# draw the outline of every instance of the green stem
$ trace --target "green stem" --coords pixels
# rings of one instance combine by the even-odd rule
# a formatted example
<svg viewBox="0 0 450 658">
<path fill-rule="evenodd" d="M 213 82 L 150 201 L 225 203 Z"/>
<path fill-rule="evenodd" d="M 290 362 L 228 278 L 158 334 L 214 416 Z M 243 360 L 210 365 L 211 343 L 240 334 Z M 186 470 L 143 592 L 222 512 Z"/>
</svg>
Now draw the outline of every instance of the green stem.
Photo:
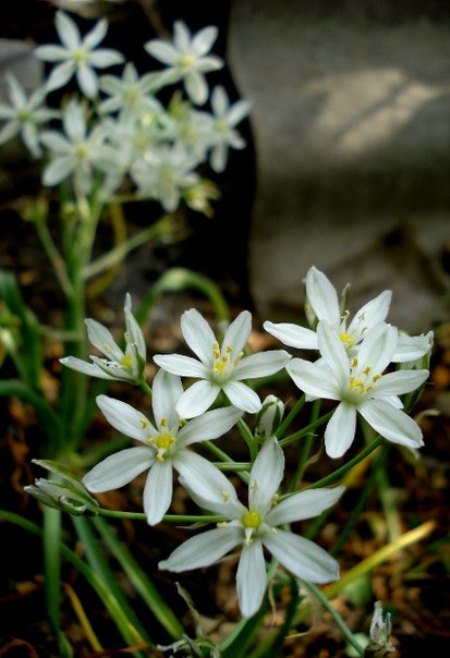
<svg viewBox="0 0 450 658">
<path fill-rule="evenodd" d="M 121 565 L 129 581 L 140 595 L 154 615 L 173 639 L 178 639 L 182 636 L 184 631 L 182 626 L 173 612 L 165 602 L 147 575 L 132 556 L 124 544 L 120 542 L 104 520 L 100 518 L 96 518 L 92 521 L 109 550 Z"/>
<path fill-rule="evenodd" d="M 368 456 L 381 445 L 383 445 L 384 441 L 383 437 L 379 436 L 372 440 L 370 444 L 357 455 L 348 462 L 327 476 L 315 482 L 310 488 L 317 488 L 329 486 L 339 480 L 352 468 Z"/>
<path fill-rule="evenodd" d="M 223 515 L 174 515 L 168 514 L 163 517 L 163 521 L 171 523 L 216 523 L 224 520 Z M 103 508 L 99 508 L 98 513 L 102 516 L 111 518 L 126 519 L 131 520 L 146 521 L 146 515 L 142 512 L 130 512 L 115 510 L 110 510 Z"/>
<path fill-rule="evenodd" d="M 284 420 L 280 424 L 275 434 L 280 440 L 287 429 L 298 414 L 300 413 L 304 406 L 305 402 L 305 395 L 303 394 L 296 402 L 295 404 Z"/>
<path fill-rule="evenodd" d="M 290 486 L 290 491 L 295 491 L 299 486 L 305 472 L 312 448 L 314 440 L 314 435 L 311 431 L 306 437 L 302 449 L 300 453 L 298 465 Z M 311 414 L 311 423 L 317 422 L 321 404 L 321 399 L 314 401 Z"/>
<path fill-rule="evenodd" d="M 341 616 L 330 602 L 325 594 L 317 587 L 313 584 L 302 580 L 302 585 L 311 593 L 330 614 L 348 642 L 353 646 L 360 656 L 364 656 L 364 648 L 360 646 L 353 634 L 350 630 Z"/>
<path fill-rule="evenodd" d="M 309 434 L 318 427 L 322 425 L 328 421 L 334 412 L 334 410 L 327 413 L 313 422 L 312 422 L 302 429 L 283 439 L 279 442 L 281 447 L 284 447 L 292 443 Z"/>
</svg>

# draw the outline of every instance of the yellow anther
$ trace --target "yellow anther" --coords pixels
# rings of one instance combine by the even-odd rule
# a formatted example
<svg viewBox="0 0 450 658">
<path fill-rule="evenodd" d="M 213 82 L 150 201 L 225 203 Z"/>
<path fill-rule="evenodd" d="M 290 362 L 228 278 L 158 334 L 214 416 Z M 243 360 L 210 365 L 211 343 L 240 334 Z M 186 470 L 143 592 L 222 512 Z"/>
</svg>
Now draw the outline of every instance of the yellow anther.
<svg viewBox="0 0 450 658">
<path fill-rule="evenodd" d="M 355 356 L 354 356 L 351 361 L 351 366 L 352 368 L 356 368 L 358 364 L 358 358 Z"/>
<path fill-rule="evenodd" d="M 231 345 L 227 345 L 226 347 L 226 351 L 229 355 L 230 354 L 233 352 L 233 347 Z"/>
<path fill-rule="evenodd" d="M 341 332 L 339 335 L 340 340 L 348 347 L 352 347 L 353 346 L 355 342 L 351 335 L 344 332 Z"/>
<path fill-rule="evenodd" d="M 164 450 L 164 451 L 170 448 L 172 445 L 176 440 L 176 438 L 169 433 L 161 433 L 155 438 L 155 442 L 158 448 Z"/>
<path fill-rule="evenodd" d="M 167 427 L 168 423 L 168 419 L 166 417 L 162 417 L 160 421 L 160 426 L 163 427 Z"/>
<path fill-rule="evenodd" d="M 216 341 L 213 346 L 213 354 L 215 359 L 217 359 L 219 358 L 221 354 L 219 345 Z"/>
<path fill-rule="evenodd" d="M 229 492 L 225 491 L 222 491 L 221 494 L 224 501 L 224 502 L 228 502 L 230 498 L 230 496 Z"/>
<path fill-rule="evenodd" d="M 144 418 L 141 418 L 139 421 L 139 423 L 142 428 L 142 429 L 146 429 L 150 424 L 148 420 Z"/>
<path fill-rule="evenodd" d="M 373 382 L 377 382 L 382 376 L 381 374 L 376 374 L 378 375 L 373 376 L 372 379 Z"/>
<path fill-rule="evenodd" d="M 368 376 L 370 374 L 371 368 L 372 367 L 368 366 L 362 371 L 365 376 Z"/>
</svg>

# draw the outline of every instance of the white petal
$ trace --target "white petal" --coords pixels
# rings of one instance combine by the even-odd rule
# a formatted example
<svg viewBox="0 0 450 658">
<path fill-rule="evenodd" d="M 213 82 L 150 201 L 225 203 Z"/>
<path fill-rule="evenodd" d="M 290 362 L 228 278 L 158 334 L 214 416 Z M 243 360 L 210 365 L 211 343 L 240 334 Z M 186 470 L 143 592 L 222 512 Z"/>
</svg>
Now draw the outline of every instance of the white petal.
<svg viewBox="0 0 450 658">
<path fill-rule="evenodd" d="M 395 351 L 398 339 L 398 332 L 397 328 L 385 323 L 381 323 L 373 327 L 366 335 L 359 348 L 358 352 L 359 370 L 364 370 L 366 365 L 370 366 L 374 374 L 382 373 L 391 361 Z"/>
<path fill-rule="evenodd" d="M 175 64 L 179 56 L 178 51 L 169 43 L 159 39 L 155 39 L 146 43 L 144 46 L 145 50 L 156 59 L 161 62 L 167 65 L 171 65 Z"/>
<path fill-rule="evenodd" d="M 255 540 L 248 546 L 244 545 L 242 551 L 238 566 L 236 577 L 239 606 L 243 617 L 249 618 L 256 613 L 260 607 L 263 599 L 267 584 L 266 566 L 261 541 Z"/>
<path fill-rule="evenodd" d="M 276 526 L 316 517 L 320 515 L 323 511 L 334 505 L 346 489 L 342 485 L 334 488 L 311 489 L 299 492 L 285 499 L 278 504 L 266 515 L 265 520 L 269 525 Z"/>
<path fill-rule="evenodd" d="M 312 363 L 303 359 L 297 358 L 292 358 L 286 367 L 287 372 L 291 377 L 298 388 L 313 397 L 329 399 L 340 399 L 340 391 L 334 376 L 326 363 L 323 359 L 320 363 Z"/>
<path fill-rule="evenodd" d="M 431 350 L 433 342 L 433 332 L 431 331 L 425 335 L 415 336 L 409 336 L 399 332 L 397 347 L 391 361 L 405 363 L 403 362 L 414 361 L 420 358 L 426 354 Z"/>
<path fill-rule="evenodd" d="M 57 11 L 55 21 L 56 28 L 60 39 L 64 46 L 70 50 L 76 49 L 80 43 L 80 36 L 78 28 L 75 22 L 65 13 L 61 11 Z"/>
<path fill-rule="evenodd" d="M 306 278 L 306 288 L 307 300 L 319 321 L 324 319 L 332 326 L 339 327 L 340 323 L 340 310 L 337 292 L 328 279 L 323 273 L 313 266 L 308 271 Z"/>
<path fill-rule="evenodd" d="M 206 102 L 208 95 L 208 87 L 206 82 L 204 76 L 196 71 L 189 71 L 185 77 L 184 83 L 187 94 L 194 103 L 201 105 Z"/>
<path fill-rule="evenodd" d="M 264 329 L 283 343 L 288 346 L 300 349 L 317 349 L 318 347 L 316 333 L 310 329 L 290 323 L 274 323 L 266 320 L 263 325 Z"/>
<path fill-rule="evenodd" d="M 106 48 L 95 51 L 90 54 L 89 60 L 89 64 L 93 67 L 103 69 L 120 64 L 124 62 L 124 58 L 121 53 L 115 50 Z"/>
<path fill-rule="evenodd" d="M 264 352 L 256 353 L 243 358 L 233 370 L 233 376 L 237 379 L 248 379 L 268 376 L 277 372 L 284 368 L 290 360 L 290 356 L 285 350 L 270 350 Z"/>
<path fill-rule="evenodd" d="M 384 375 L 377 381 L 374 395 L 378 397 L 379 394 L 400 395 L 413 391 L 420 387 L 427 379 L 429 375 L 429 370 L 399 370 L 394 372 Z"/>
<path fill-rule="evenodd" d="M 264 538 L 264 544 L 273 555 L 283 566 L 300 579 L 321 584 L 337 580 L 339 576 L 339 565 L 329 554 L 312 541 L 285 531 L 279 530 L 273 533 L 268 533 Z"/>
<path fill-rule="evenodd" d="M 135 409 L 130 405 L 117 399 L 111 398 L 105 395 L 99 395 L 97 398 L 97 404 L 108 421 L 113 427 L 127 436 L 144 442 L 150 436 L 154 436 L 157 432 L 145 415 Z"/>
<path fill-rule="evenodd" d="M 155 421 L 158 427 L 161 427 L 161 421 L 164 417 L 167 421 L 169 430 L 177 426 L 179 418 L 175 408 L 177 403 L 183 392 L 183 388 L 180 377 L 167 372 L 163 370 L 159 370 L 153 381 L 152 392 L 152 407 Z"/>
<path fill-rule="evenodd" d="M 273 438 L 265 442 L 255 460 L 251 470 L 249 484 L 249 509 L 255 508 L 265 514 L 270 508 L 273 498 L 278 491 L 284 472 L 285 459 L 283 451 L 279 445 L 277 439 Z"/>
<path fill-rule="evenodd" d="M 110 331 L 105 326 L 93 319 L 86 319 L 85 322 L 90 343 L 109 358 L 110 360 L 120 362 L 123 357 L 123 352 L 116 343 Z"/>
<path fill-rule="evenodd" d="M 180 482 L 186 489 L 199 507 L 225 516 L 229 519 L 236 518 L 245 512 L 245 508 L 239 503 L 235 489 L 228 478 L 216 467 L 203 457 L 189 450 L 180 450 L 173 460 L 173 465 L 180 475 Z"/>
<path fill-rule="evenodd" d="M 208 376 L 209 371 L 203 363 L 192 357 L 176 354 L 166 355 L 158 354 L 153 357 L 154 362 L 161 368 L 173 374 L 182 376 L 193 377 L 200 377 L 204 378 Z"/>
<path fill-rule="evenodd" d="M 68 56 L 67 50 L 61 46 L 57 45 L 46 45 L 37 47 L 34 51 L 34 55 L 39 59 L 50 62 L 57 62 L 62 60 L 66 60 Z"/>
<path fill-rule="evenodd" d="M 204 55 L 209 52 L 218 35 L 218 28 L 214 26 L 210 26 L 203 29 L 196 34 L 192 40 L 192 47 L 196 54 L 200 56 Z"/>
<path fill-rule="evenodd" d="M 85 64 L 83 64 L 78 67 L 76 74 L 77 81 L 81 91 L 89 98 L 91 99 L 95 98 L 98 92 L 98 79 L 96 74 L 92 68 Z"/>
<path fill-rule="evenodd" d="M 76 68 L 75 64 L 71 61 L 65 61 L 54 68 L 51 72 L 46 81 L 46 88 L 50 91 L 58 89 L 64 86 L 72 76 L 75 72 Z"/>
<path fill-rule="evenodd" d="M 91 31 L 87 34 L 83 40 L 83 47 L 86 49 L 93 49 L 103 40 L 106 35 L 108 28 L 108 23 L 106 19 L 100 19 L 96 24 Z"/>
<path fill-rule="evenodd" d="M 193 383 L 183 394 L 176 405 L 177 412 L 181 418 L 192 418 L 205 412 L 213 403 L 216 399 L 220 391 L 218 386 L 208 381 L 203 380 Z"/>
<path fill-rule="evenodd" d="M 227 329 L 224 336 L 223 343 L 223 348 L 232 347 L 232 354 L 236 356 L 244 350 L 251 332 L 252 324 L 252 317 L 250 312 L 244 310 L 233 320 Z"/>
<path fill-rule="evenodd" d="M 172 472 L 172 464 L 170 460 L 161 462 L 156 460 L 152 465 L 147 478 L 143 494 L 143 504 L 147 519 L 148 525 L 154 525 L 160 522 L 167 511 L 171 503 L 173 491 Z"/>
<path fill-rule="evenodd" d="M 83 479 L 83 483 L 90 492 L 97 493 L 118 489 L 131 481 L 140 474 L 151 466 L 154 460 L 151 449 L 143 447 L 132 447 L 118 452 L 109 456 L 98 464 L 85 475 Z"/>
<path fill-rule="evenodd" d="M 241 382 L 235 381 L 228 381 L 223 387 L 223 389 L 230 401 L 234 406 L 249 413 L 257 413 L 261 408 L 262 404 L 258 395 L 249 387 Z"/>
<path fill-rule="evenodd" d="M 422 431 L 415 421 L 404 412 L 381 400 L 367 400 L 360 406 L 359 410 L 361 414 L 370 425 L 383 437 L 392 442 L 412 448 L 420 448 L 423 444 L 423 440 Z"/>
<path fill-rule="evenodd" d="M 180 445 L 186 446 L 199 441 L 216 439 L 230 430 L 242 416 L 243 411 L 231 406 L 205 412 L 205 413 L 191 420 L 184 425 L 179 432 L 177 437 Z"/>
<path fill-rule="evenodd" d="M 228 125 L 232 126 L 236 126 L 240 121 L 250 113 L 251 107 L 251 103 L 245 100 L 240 100 L 235 103 L 230 109 L 227 114 L 227 121 Z"/>
<path fill-rule="evenodd" d="M 356 341 L 360 340 L 365 332 L 375 325 L 382 322 L 386 319 L 390 306 L 392 295 L 392 291 L 386 290 L 370 301 L 358 310 L 348 328 L 347 333 L 355 336 Z"/>
<path fill-rule="evenodd" d="M 92 376 L 103 379 L 111 380 L 112 376 L 107 373 L 94 364 L 88 363 L 78 358 L 69 356 L 64 358 L 60 359 L 60 362 L 67 367 L 87 375 Z"/>
<path fill-rule="evenodd" d="M 204 364 L 212 365 L 213 359 L 213 348 L 216 341 L 216 338 L 210 326 L 200 313 L 195 309 L 190 309 L 182 314 L 181 321 L 181 327 L 184 338 L 187 344 L 190 348 Z"/>
<path fill-rule="evenodd" d="M 354 407 L 342 401 L 337 407 L 327 425 L 324 436 L 325 440 L 325 448 L 328 455 L 333 458 L 340 458 L 348 449 L 354 440 L 356 425 L 356 411 Z"/>
<path fill-rule="evenodd" d="M 43 185 L 51 187 L 58 184 L 73 172 L 74 166 L 73 159 L 69 156 L 62 156 L 56 158 L 44 169 L 42 179 Z"/>
<path fill-rule="evenodd" d="M 348 356 L 344 346 L 337 333 L 326 321 L 320 321 L 317 328 L 318 347 L 323 358 L 326 360 L 337 380 L 339 387 L 343 387 L 348 383 L 350 372 L 350 364 Z"/>
<path fill-rule="evenodd" d="M 227 526 L 214 529 L 198 535 L 186 541 L 171 554 L 168 559 L 159 563 L 159 569 L 164 569 L 176 572 L 180 572 L 209 566 L 221 558 L 232 549 L 241 543 L 242 539 L 242 531 L 239 527 L 231 526 Z"/>
</svg>

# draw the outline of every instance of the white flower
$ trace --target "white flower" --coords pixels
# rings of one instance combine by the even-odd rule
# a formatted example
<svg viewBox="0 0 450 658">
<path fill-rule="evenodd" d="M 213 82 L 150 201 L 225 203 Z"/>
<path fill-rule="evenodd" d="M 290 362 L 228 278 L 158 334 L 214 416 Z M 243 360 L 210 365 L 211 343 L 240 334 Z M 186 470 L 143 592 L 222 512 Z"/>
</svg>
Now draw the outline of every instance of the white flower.
<svg viewBox="0 0 450 658">
<path fill-rule="evenodd" d="M 154 360 L 157 365 L 174 374 L 201 379 L 187 389 L 178 402 L 177 409 L 181 416 L 188 418 L 201 414 L 212 405 L 222 389 L 234 406 L 250 413 L 257 413 L 262 406 L 258 394 L 240 380 L 262 377 L 273 374 L 285 367 L 291 357 L 284 350 L 274 350 L 243 357 L 243 351 L 251 332 L 251 313 L 243 310 L 229 326 L 225 333 L 221 347 L 208 323 L 196 309 L 191 309 L 183 313 L 181 320 L 181 327 L 184 338 L 191 350 L 197 355 L 198 359 L 182 355 L 155 355 Z"/>
<path fill-rule="evenodd" d="M 57 116 L 58 112 L 46 108 L 43 104 L 45 97 L 45 88 L 39 88 L 28 97 L 22 86 L 12 73 L 8 73 L 6 77 L 11 105 L 0 103 L 0 120 L 6 121 L 0 132 L 0 145 L 21 134 L 20 135 L 26 146 L 35 158 L 42 154 L 39 142 L 39 131 L 40 125 Z"/>
<path fill-rule="evenodd" d="M 322 359 L 313 363 L 294 357 L 286 368 L 296 385 L 308 395 L 318 398 L 336 400 L 340 402 L 327 425 L 325 432 L 325 445 L 327 454 L 334 458 L 340 457 L 347 451 L 354 439 L 357 411 L 382 436 L 392 442 L 412 448 L 423 446 L 422 433 L 415 421 L 401 410 L 402 404 L 398 396 L 416 390 L 428 377 L 428 370 L 411 370 L 403 369 L 383 374 L 396 350 L 398 332 L 396 328 L 384 323 L 378 324 L 368 332 L 359 347 L 357 355 L 350 358 L 342 341 L 327 321 L 320 321 L 317 330 L 318 345 Z"/>
<path fill-rule="evenodd" d="M 148 197 L 159 201 L 167 212 L 172 212 L 176 210 L 184 192 L 195 185 L 199 179 L 197 174 L 193 170 L 198 164 L 197 158 L 190 153 L 179 143 L 172 146 L 168 145 L 156 146 L 151 150 L 146 151 L 131 167 L 130 175 L 138 188 L 138 195 L 142 197 Z"/>
<path fill-rule="evenodd" d="M 149 524 L 154 525 L 161 520 L 171 504 L 173 485 L 173 469 L 181 473 L 187 485 L 192 485 L 198 480 L 211 478 L 216 469 L 209 461 L 189 450 L 188 446 L 200 441 L 214 439 L 229 431 L 243 413 L 231 406 L 211 411 L 186 423 L 176 413 L 175 406 L 183 390 L 180 378 L 160 370 L 155 377 L 153 384 L 152 405 L 155 424 L 149 421 L 146 416 L 126 403 L 101 395 L 97 398 L 98 405 L 112 426 L 126 435 L 141 442 L 142 446 L 129 448 L 109 456 L 85 475 L 83 482 L 87 489 L 93 493 L 108 491 L 124 486 L 145 470 L 149 470 L 143 494 L 144 508 Z"/>
<path fill-rule="evenodd" d="M 110 331 L 100 323 L 92 319 L 85 319 L 89 340 L 95 348 L 104 354 L 106 358 L 90 355 L 91 363 L 72 356 L 66 357 L 60 360 L 63 365 L 87 375 L 103 379 L 127 381 L 138 384 L 143 380 L 146 363 L 146 343 L 141 329 L 131 311 L 131 297 L 127 293 L 124 308 L 126 330 L 124 335 L 126 346 L 124 351 L 117 345 Z"/>
<path fill-rule="evenodd" d="M 352 354 L 368 331 L 377 324 L 385 321 L 390 307 L 392 292 L 388 290 L 384 291 L 364 305 L 355 313 L 353 319 L 349 322 L 348 312 L 341 309 L 337 293 L 327 277 L 319 270 L 313 266 L 308 270 L 305 281 L 307 304 L 307 315 L 316 321 L 325 320 L 339 337 L 348 352 Z M 277 338 L 286 345 L 300 349 L 318 349 L 317 333 L 313 330 L 290 323 L 274 323 L 267 320 L 264 324 L 265 330 Z M 412 361 L 421 357 L 429 351 L 432 338 L 432 331 L 425 335 L 411 337 L 404 333 L 399 334 L 396 350 L 391 359 L 394 362 Z"/>
<path fill-rule="evenodd" d="M 57 11 L 55 20 L 57 32 L 63 45 L 44 45 L 37 48 L 34 52 L 38 58 L 49 62 L 60 62 L 52 70 L 47 81 L 47 89 L 51 91 L 63 87 L 75 73 L 80 90 L 89 98 L 94 98 L 98 93 L 98 78 L 94 68 L 103 69 L 123 62 L 124 58 L 119 52 L 111 49 L 95 49 L 106 35 L 108 25 L 106 19 L 99 20 L 90 32 L 82 39 L 76 24 L 64 11 Z"/>
<path fill-rule="evenodd" d="M 216 468 L 214 478 L 208 481 L 200 479 L 187 486 L 189 492 L 197 503 L 204 508 L 225 516 L 229 523 L 222 523 L 216 528 L 189 539 L 172 553 L 167 560 L 160 562 L 159 568 L 177 572 L 209 566 L 237 547 L 242 547 L 237 572 L 237 589 L 240 609 L 243 617 L 250 617 L 259 610 L 267 585 L 267 578 L 263 547 L 267 549 L 280 563 L 296 577 L 310 582 L 323 583 L 339 579 L 339 564 L 321 548 L 311 541 L 278 527 L 294 522 L 315 517 L 335 503 L 343 493 L 344 487 L 310 490 L 297 493 L 278 503 L 274 502 L 284 471 L 284 455 L 276 439 L 272 439 L 264 444 L 253 465 L 250 475 L 247 507 L 240 503 L 235 490 L 227 478 Z"/>
<path fill-rule="evenodd" d="M 105 142 L 105 135 L 102 126 L 98 125 L 88 132 L 84 106 L 74 99 L 67 104 L 63 114 L 63 121 L 64 135 L 54 130 L 42 132 L 41 143 L 48 148 L 53 156 L 49 164 L 44 170 L 42 180 L 44 185 L 51 187 L 58 184 L 73 174 L 76 185 L 86 194 L 91 190 L 95 170 L 107 171 L 114 166 L 109 149 Z"/>
<path fill-rule="evenodd" d="M 211 55 L 206 56 L 217 37 L 218 31 L 216 27 L 210 26 L 203 29 L 193 36 L 183 22 L 177 21 L 174 25 L 174 35 L 173 44 L 164 40 L 156 39 L 148 42 L 143 46 L 154 58 L 168 66 L 168 69 L 164 72 L 162 80 L 166 79 L 170 84 L 183 80 L 186 92 L 194 103 L 201 104 L 206 102 L 208 95 L 208 88 L 204 74 L 222 68 L 223 62 L 219 57 Z"/>
<path fill-rule="evenodd" d="M 212 91 L 211 104 L 213 112 L 213 120 L 211 124 L 211 141 L 213 146 L 210 158 L 212 169 L 219 173 L 225 169 L 229 147 L 240 149 L 244 148 L 246 142 L 235 129 L 235 126 L 241 122 L 244 117 L 248 115 L 251 107 L 249 102 L 245 100 L 239 100 L 231 106 L 224 88 L 219 86 Z"/>
<path fill-rule="evenodd" d="M 274 436 L 276 430 L 280 424 L 284 411 L 284 404 L 280 399 L 273 395 L 268 395 L 263 402 L 262 406 L 256 417 L 255 437 L 259 439 L 268 439 Z"/>
<path fill-rule="evenodd" d="M 121 78 L 111 75 L 102 76 L 100 80 L 100 86 L 110 97 L 102 102 L 99 107 L 99 112 L 104 114 L 119 111 L 125 116 L 133 113 L 138 114 L 146 111 L 155 112 L 155 111 L 162 112 L 162 106 L 152 94 L 156 87 L 154 74 L 150 73 L 140 77 L 139 76 L 134 65 L 129 62 L 125 67 Z"/>
</svg>

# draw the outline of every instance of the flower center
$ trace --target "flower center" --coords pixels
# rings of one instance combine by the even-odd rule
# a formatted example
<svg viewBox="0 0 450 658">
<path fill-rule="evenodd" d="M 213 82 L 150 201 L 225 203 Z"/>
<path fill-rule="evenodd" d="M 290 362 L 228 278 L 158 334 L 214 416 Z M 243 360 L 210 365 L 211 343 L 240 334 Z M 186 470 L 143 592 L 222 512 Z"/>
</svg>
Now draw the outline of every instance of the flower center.
<svg viewBox="0 0 450 658">
<path fill-rule="evenodd" d="M 212 379 L 215 383 L 220 384 L 224 383 L 230 378 L 233 368 L 240 360 L 242 356 L 242 353 L 237 355 L 234 359 L 232 359 L 233 347 L 230 345 L 226 345 L 221 351 L 218 343 L 216 342 L 213 347 L 213 355 L 214 359 L 212 369 Z"/>
<path fill-rule="evenodd" d="M 131 354 L 125 354 L 120 360 L 120 364 L 126 369 L 131 372 L 132 371 L 133 363 L 133 359 Z"/>
<path fill-rule="evenodd" d="M 85 51 L 82 49 L 75 49 L 72 54 L 72 58 L 75 63 L 79 65 L 84 63 L 87 59 L 87 55 Z"/>
<path fill-rule="evenodd" d="M 359 399 L 362 396 L 369 394 L 374 391 L 376 382 L 381 378 L 382 374 L 377 374 L 373 375 L 371 366 L 367 366 L 361 371 L 354 375 L 353 369 L 357 367 L 358 363 L 358 359 L 355 356 L 352 361 L 352 370 L 348 384 L 348 389 L 351 396 L 351 400 Z"/>
<path fill-rule="evenodd" d="M 346 349 L 350 349 L 351 348 L 355 345 L 355 341 L 353 337 L 349 334 L 345 332 L 340 332 L 339 337 L 341 341 L 344 345 Z"/>
<path fill-rule="evenodd" d="M 165 461 L 166 457 L 166 454 L 177 441 L 176 437 L 167 431 L 168 432 L 162 432 L 156 436 L 152 437 L 147 440 L 149 444 L 153 446 L 157 450 L 156 459 L 159 461 Z M 164 423 L 161 424 L 164 426 Z"/>
<path fill-rule="evenodd" d="M 253 539 L 253 536 L 260 526 L 262 522 L 262 519 L 260 514 L 256 509 L 246 510 L 241 519 L 242 526 L 244 530 L 245 536 L 245 544 L 250 545 Z"/>
</svg>

